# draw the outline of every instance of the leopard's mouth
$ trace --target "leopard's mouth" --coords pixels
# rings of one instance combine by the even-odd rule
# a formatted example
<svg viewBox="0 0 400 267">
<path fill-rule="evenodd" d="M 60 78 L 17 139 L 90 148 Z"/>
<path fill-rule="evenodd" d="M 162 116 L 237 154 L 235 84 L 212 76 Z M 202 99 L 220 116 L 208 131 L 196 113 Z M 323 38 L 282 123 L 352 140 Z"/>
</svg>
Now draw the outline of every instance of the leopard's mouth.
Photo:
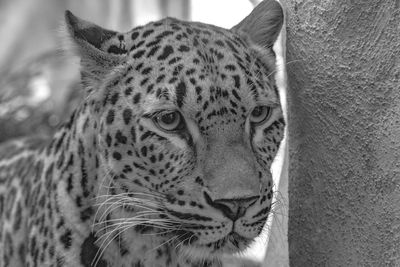
<svg viewBox="0 0 400 267">
<path fill-rule="evenodd" d="M 212 253 L 222 253 L 220 252 L 228 253 L 232 253 L 240 251 L 246 248 L 253 240 L 242 236 L 236 232 L 232 232 L 230 233 L 224 237 L 214 242 L 209 243 L 204 245 L 205 246 L 211 249 L 212 249 Z"/>
<path fill-rule="evenodd" d="M 244 237 L 237 233 L 233 231 L 216 241 L 204 244 L 197 244 L 198 238 L 193 233 L 187 232 L 183 234 L 181 233 L 179 234 L 183 237 L 185 237 L 185 239 L 181 241 L 182 243 L 181 249 L 192 258 L 198 258 L 197 255 L 205 256 L 203 255 L 208 255 L 211 257 L 220 255 L 225 254 L 233 254 L 245 250 L 249 246 L 253 239 Z"/>
</svg>

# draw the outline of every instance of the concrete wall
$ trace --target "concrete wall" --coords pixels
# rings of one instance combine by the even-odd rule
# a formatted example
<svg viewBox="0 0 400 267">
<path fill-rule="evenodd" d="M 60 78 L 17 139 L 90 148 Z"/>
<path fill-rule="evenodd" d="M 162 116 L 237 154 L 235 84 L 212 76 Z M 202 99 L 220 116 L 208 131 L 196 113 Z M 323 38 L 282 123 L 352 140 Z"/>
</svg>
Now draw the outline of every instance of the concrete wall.
<svg viewBox="0 0 400 267">
<path fill-rule="evenodd" d="M 398 0 L 353 1 L 347 0 L 284 0 L 287 16 L 287 53 L 288 87 L 289 143 L 290 156 L 289 183 L 289 253 L 291 266 L 400 266 L 400 53 L 400 5 Z"/>
</svg>

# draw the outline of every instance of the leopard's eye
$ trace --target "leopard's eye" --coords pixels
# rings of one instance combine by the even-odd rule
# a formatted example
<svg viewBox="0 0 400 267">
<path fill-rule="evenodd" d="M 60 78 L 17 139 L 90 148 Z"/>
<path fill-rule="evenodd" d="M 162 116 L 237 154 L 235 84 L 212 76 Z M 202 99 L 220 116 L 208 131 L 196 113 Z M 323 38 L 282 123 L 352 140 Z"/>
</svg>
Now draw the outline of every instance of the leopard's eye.
<svg viewBox="0 0 400 267">
<path fill-rule="evenodd" d="M 270 107 L 266 106 L 258 106 L 254 108 L 250 115 L 250 122 L 254 124 L 260 124 L 264 122 L 270 117 L 272 109 Z"/>
<path fill-rule="evenodd" d="M 182 129 L 184 126 L 184 120 L 180 112 L 176 111 L 164 111 L 166 112 L 161 112 L 154 116 L 153 120 L 156 124 L 159 127 L 163 130 L 168 131 L 173 131 Z"/>
</svg>

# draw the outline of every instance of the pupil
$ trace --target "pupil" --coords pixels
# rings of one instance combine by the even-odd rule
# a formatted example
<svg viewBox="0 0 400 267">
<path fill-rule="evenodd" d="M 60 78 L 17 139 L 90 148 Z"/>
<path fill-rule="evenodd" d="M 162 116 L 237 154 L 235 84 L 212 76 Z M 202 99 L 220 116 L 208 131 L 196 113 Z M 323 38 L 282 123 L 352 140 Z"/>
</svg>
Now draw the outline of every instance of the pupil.
<svg viewBox="0 0 400 267">
<path fill-rule="evenodd" d="M 175 120 L 176 118 L 176 113 L 167 113 L 169 114 L 164 114 L 161 119 L 164 123 L 168 124 L 172 124 Z"/>
<path fill-rule="evenodd" d="M 257 117 L 261 115 L 262 115 L 262 108 L 260 107 L 258 107 L 254 109 L 253 112 L 253 116 Z"/>
</svg>

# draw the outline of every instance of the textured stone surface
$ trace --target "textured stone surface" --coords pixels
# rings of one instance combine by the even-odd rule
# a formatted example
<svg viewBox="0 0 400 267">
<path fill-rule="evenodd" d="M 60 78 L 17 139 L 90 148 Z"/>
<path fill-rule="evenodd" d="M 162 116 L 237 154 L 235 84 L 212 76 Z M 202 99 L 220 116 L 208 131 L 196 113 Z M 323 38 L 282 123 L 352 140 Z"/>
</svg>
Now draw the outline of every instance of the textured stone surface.
<svg viewBox="0 0 400 267">
<path fill-rule="evenodd" d="M 289 186 L 289 249 L 291 266 L 400 266 L 400 68 L 400 5 L 398 0 L 355 1 L 341 0 L 285 0 L 287 15 L 287 38 L 289 138 L 290 155 Z"/>
</svg>

